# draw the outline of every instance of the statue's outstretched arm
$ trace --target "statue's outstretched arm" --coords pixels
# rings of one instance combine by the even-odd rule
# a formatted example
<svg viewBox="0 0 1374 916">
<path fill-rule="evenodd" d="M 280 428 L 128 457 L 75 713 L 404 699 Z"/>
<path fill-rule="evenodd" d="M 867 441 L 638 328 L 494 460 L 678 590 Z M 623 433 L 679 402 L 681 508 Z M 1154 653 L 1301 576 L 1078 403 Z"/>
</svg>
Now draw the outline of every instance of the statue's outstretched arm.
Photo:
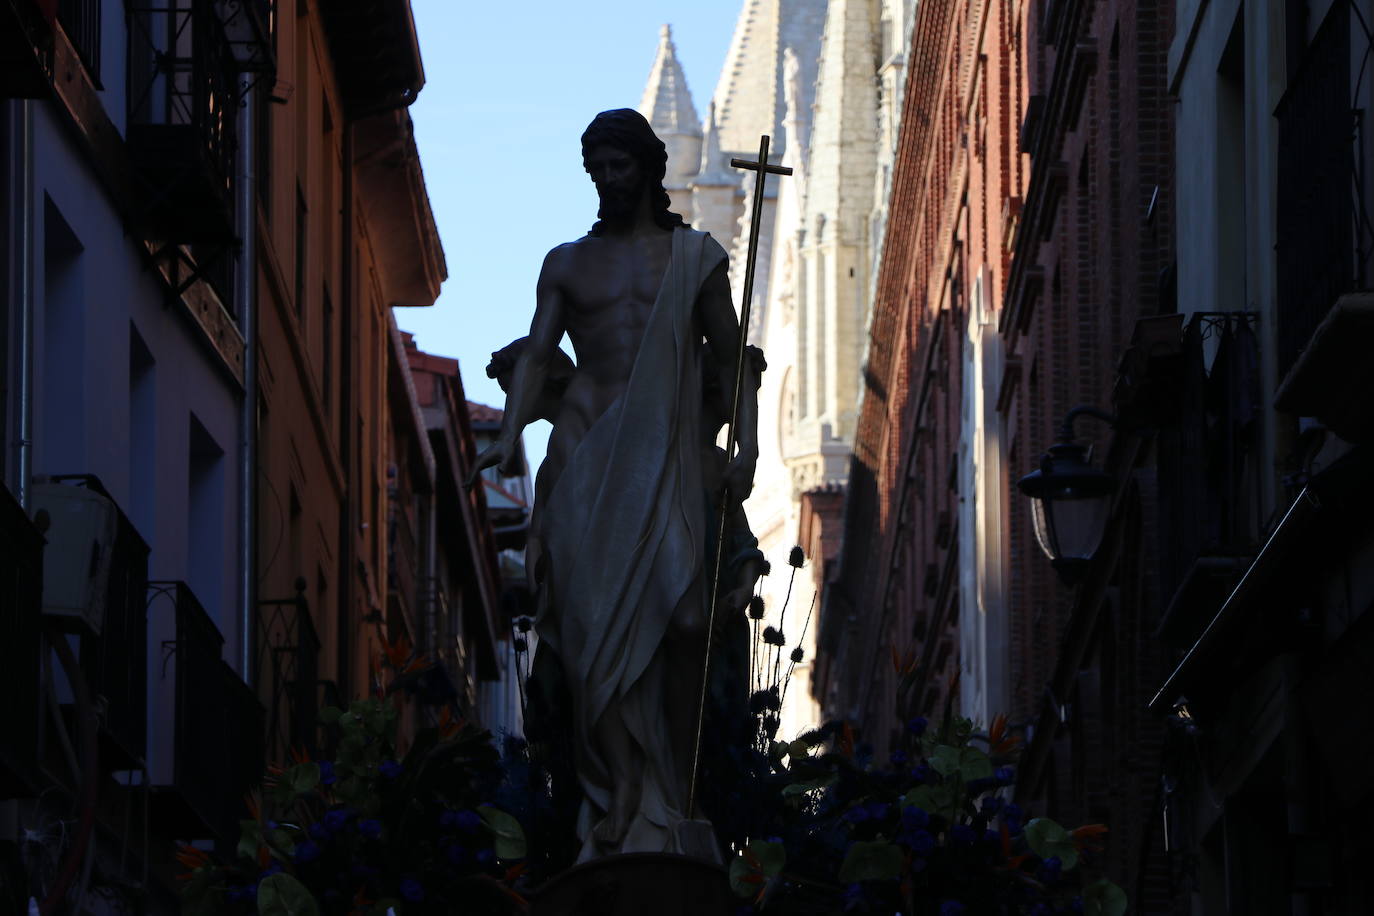
<svg viewBox="0 0 1374 916">
<path fill-rule="evenodd" d="M 513 473 L 516 465 L 516 445 L 525 426 L 539 415 L 539 404 L 551 364 L 558 352 L 558 344 L 565 332 L 563 295 L 561 282 L 563 254 L 561 245 L 546 256 L 537 287 L 535 313 L 527 342 L 516 362 L 507 394 L 501 429 L 496 441 L 479 455 L 469 476 L 468 487 L 472 486 L 483 469 L 498 464 L 504 473 Z"/>
</svg>

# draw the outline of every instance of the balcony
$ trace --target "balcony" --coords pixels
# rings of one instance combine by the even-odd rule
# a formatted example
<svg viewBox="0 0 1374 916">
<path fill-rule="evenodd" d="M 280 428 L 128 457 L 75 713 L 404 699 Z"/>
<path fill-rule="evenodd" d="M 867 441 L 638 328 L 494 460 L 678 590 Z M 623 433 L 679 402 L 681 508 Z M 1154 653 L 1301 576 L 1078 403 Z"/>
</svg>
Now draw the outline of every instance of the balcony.
<svg viewBox="0 0 1374 916">
<path fill-rule="evenodd" d="M 164 6 L 136 5 L 129 7 L 129 152 L 135 168 L 139 199 L 145 202 L 136 217 L 141 229 L 166 244 L 226 245 L 234 239 L 232 195 L 238 102 L 235 55 L 215 6 L 208 0 L 171 0 Z"/>
<path fill-rule="evenodd" d="M 40 98 L 50 91 L 52 83 L 54 27 L 57 10 L 57 0 L 0 0 L 0 98 Z"/>
<path fill-rule="evenodd" d="M 304 595 L 305 582 L 299 579 L 297 595 L 292 598 L 260 601 L 258 620 L 258 679 L 267 700 L 266 741 L 265 753 L 272 762 L 286 761 L 291 748 L 302 748 L 314 757 L 319 747 L 317 726 L 319 681 L 318 664 L 320 645 Z"/>
<path fill-rule="evenodd" d="M 14 713 L 7 720 L 5 740 L 0 741 L 0 797 L 27 794 L 33 785 L 36 772 L 35 751 L 38 745 L 39 677 L 43 538 L 5 487 L 0 486 L 0 631 L 5 635 L 0 641 L 0 692 Z"/>
<path fill-rule="evenodd" d="M 154 821 L 169 835 L 181 839 L 213 836 L 222 823 L 224 784 L 228 775 L 227 759 L 230 738 L 224 722 L 229 705 L 221 657 L 223 638 L 186 583 L 179 581 L 149 582 L 150 608 L 155 601 L 172 601 L 174 608 L 175 636 L 171 644 L 161 647 L 173 673 L 173 772 L 171 785 L 153 785 Z"/>
<path fill-rule="evenodd" d="M 1160 544 L 1160 569 L 1164 594 L 1172 596 L 1158 634 L 1173 645 L 1191 644 L 1254 557 L 1262 535 L 1259 453 L 1259 359 L 1254 312 L 1195 313 L 1185 329 L 1170 393 L 1176 407 L 1168 421 L 1161 424 L 1158 439 L 1161 531 L 1169 533 Z"/>
<path fill-rule="evenodd" d="M 58 0 L 57 18 L 96 88 L 101 88 L 101 0 Z"/>
</svg>

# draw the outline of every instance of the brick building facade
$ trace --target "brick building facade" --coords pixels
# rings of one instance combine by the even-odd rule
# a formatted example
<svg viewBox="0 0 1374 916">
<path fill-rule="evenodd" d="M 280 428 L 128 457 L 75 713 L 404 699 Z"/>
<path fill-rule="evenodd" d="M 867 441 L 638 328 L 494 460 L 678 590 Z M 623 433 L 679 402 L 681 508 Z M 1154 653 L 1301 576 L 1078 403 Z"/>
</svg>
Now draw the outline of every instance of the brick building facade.
<svg viewBox="0 0 1374 916">
<path fill-rule="evenodd" d="M 1155 830 L 1164 724 L 1144 709 L 1164 656 L 1153 633 L 1159 617 L 1153 526 L 1143 521 L 1157 494 L 1145 439 L 1081 419 L 1076 428 L 1119 481 L 1108 540 L 1086 582 L 1064 585 L 1035 543 L 1029 502 L 1015 488 L 1015 480 L 1035 468 L 1067 410 L 1081 404 L 1134 417 L 1163 352 L 1175 352 L 1183 329 L 1171 313 L 1173 148 L 1164 83 L 1172 4 L 1157 2 L 990 3 L 929 0 L 918 9 L 887 237 L 875 305 L 855 461 L 845 508 L 843 558 L 826 586 L 818 663 L 828 713 L 863 723 L 866 736 L 880 751 L 898 728 L 895 668 L 872 659 L 917 666 L 920 695 L 902 701 L 931 714 L 956 682 L 956 708 L 980 723 L 1003 711 L 1029 740 L 1017 787 L 1022 800 L 1069 822 L 1105 821 L 1113 826 L 1107 868 L 1146 912 L 1165 895 L 1161 838 Z"/>
</svg>

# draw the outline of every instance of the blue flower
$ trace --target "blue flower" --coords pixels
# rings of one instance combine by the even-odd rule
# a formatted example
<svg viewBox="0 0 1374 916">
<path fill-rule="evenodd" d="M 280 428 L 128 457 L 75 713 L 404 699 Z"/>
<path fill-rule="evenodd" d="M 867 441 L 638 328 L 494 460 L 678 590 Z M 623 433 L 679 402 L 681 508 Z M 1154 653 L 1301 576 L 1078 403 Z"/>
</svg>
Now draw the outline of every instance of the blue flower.
<svg viewBox="0 0 1374 916">
<path fill-rule="evenodd" d="M 407 901 L 413 903 L 418 903 L 424 900 L 424 889 L 420 882 L 414 878 L 408 877 L 401 880 L 399 887 L 402 897 Z"/>
<path fill-rule="evenodd" d="M 921 854 L 925 854 L 930 852 L 935 847 L 936 843 L 934 836 L 928 830 L 920 829 L 911 834 L 910 841 L 910 845 L 914 852 Z"/>
<path fill-rule="evenodd" d="M 308 835 L 315 840 L 321 841 L 327 838 L 329 832 L 323 823 L 317 822 L 309 825 L 307 829 Z"/>
<path fill-rule="evenodd" d="M 902 813 L 901 821 L 903 828 L 910 829 L 917 829 L 926 827 L 929 822 L 929 814 L 923 809 L 914 805 L 909 805 L 903 808 Z"/>
<path fill-rule="evenodd" d="M 916 716 L 906 722 L 906 730 L 916 737 L 922 735 L 928 726 L 928 720 L 922 716 Z"/>
<path fill-rule="evenodd" d="M 1004 804 L 1004 800 L 996 796 L 988 796 L 982 800 L 981 808 L 983 813 L 991 816 L 997 814 Z"/>
<path fill-rule="evenodd" d="M 457 813 L 449 809 L 445 809 L 440 812 L 438 819 L 439 826 L 452 826 L 456 823 L 457 817 Z"/>
<path fill-rule="evenodd" d="M 994 779 L 999 783 L 1003 785 L 1009 785 L 1013 783 L 1015 778 L 1015 772 L 1014 767 L 1006 766 L 996 768 L 994 775 Z"/>
<path fill-rule="evenodd" d="M 230 901 L 238 901 L 256 898 L 256 887 L 243 885 L 230 885 L 227 889 L 226 897 Z"/>
<path fill-rule="evenodd" d="M 1000 844 L 1000 835 L 997 831 L 990 829 L 985 831 L 983 838 L 984 843 L 990 846 L 996 846 Z"/>
<path fill-rule="evenodd" d="M 321 783 L 325 785 L 332 785 L 335 781 L 334 762 L 327 760 L 323 760 L 318 763 Z"/>
<path fill-rule="evenodd" d="M 403 768 L 399 763 L 393 760 L 385 760 L 379 766 L 379 772 L 385 777 L 389 779 L 394 779 L 402 774 Z"/>
<path fill-rule="evenodd" d="M 455 824 L 462 830 L 466 832 L 473 832 L 480 828 L 483 822 L 481 816 L 475 812 L 470 810 L 465 810 L 456 813 L 455 818 Z"/>
<path fill-rule="evenodd" d="M 1003 810 L 1004 817 L 1018 820 L 1022 820 L 1023 814 L 1022 809 L 1014 803 L 1008 803 Z"/>
<path fill-rule="evenodd" d="M 1051 885 L 1057 882 L 1061 876 L 1062 870 L 1062 863 L 1059 857 L 1055 856 L 1049 856 L 1042 861 L 1038 875 L 1043 882 Z"/>
<path fill-rule="evenodd" d="M 380 821 L 376 819 L 369 818 L 359 820 L 357 826 L 358 830 L 366 837 L 374 839 L 380 837 L 382 830 L 382 825 Z"/>
<path fill-rule="evenodd" d="M 324 819 L 325 828 L 332 832 L 340 830 L 346 825 L 351 813 L 347 808 L 335 808 L 326 812 Z"/>
<path fill-rule="evenodd" d="M 476 860 L 481 864 L 486 865 L 490 864 L 494 861 L 495 857 L 493 850 L 489 848 L 485 848 L 478 851 L 476 855 Z"/>
<path fill-rule="evenodd" d="M 911 770 L 911 777 L 914 782 L 919 783 L 925 783 L 930 781 L 931 771 L 927 764 L 921 763 Z"/>
<path fill-rule="evenodd" d="M 874 820 L 882 820 L 889 816 L 891 806 L 884 802 L 875 801 L 870 803 L 866 806 L 870 818 Z"/>
<path fill-rule="evenodd" d="M 899 749 L 892 751 L 890 758 L 891 764 L 895 767 L 901 767 L 905 765 L 908 758 L 905 751 Z"/>
<path fill-rule="evenodd" d="M 318 845 L 311 841 L 307 840 L 296 846 L 294 858 L 297 864 L 304 864 L 312 861 L 316 859 L 320 856 L 320 849 Z"/>
<path fill-rule="evenodd" d="M 843 819 L 856 824 L 865 822 L 870 819 L 870 812 L 864 805 L 857 805 L 844 812 Z"/>
<path fill-rule="evenodd" d="M 950 840 L 953 845 L 964 846 L 970 846 L 976 841 L 976 835 L 974 831 L 970 826 L 963 824 L 955 824 L 950 831 Z"/>
<path fill-rule="evenodd" d="M 963 904 L 956 900 L 946 900 L 941 903 L 939 912 L 940 916 L 959 916 L 965 912 L 965 908 Z"/>
</svg>

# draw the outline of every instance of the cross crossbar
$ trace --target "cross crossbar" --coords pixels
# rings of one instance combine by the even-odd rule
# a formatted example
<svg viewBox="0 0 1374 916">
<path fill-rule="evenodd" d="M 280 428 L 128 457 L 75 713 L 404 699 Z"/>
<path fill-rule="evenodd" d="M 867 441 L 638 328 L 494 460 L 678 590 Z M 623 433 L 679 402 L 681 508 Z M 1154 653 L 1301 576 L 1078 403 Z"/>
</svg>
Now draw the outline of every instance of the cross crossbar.
<svg viewBox="0 0 1374 916">
<path fill-rule="evenodd" d="M 760 162 L 737 158 L 732 158 L 730 163 L 732 167 L 756 171 L 764 171 L 771 174 L 785 175 L 789 176 L 793 174 L 793 168 L 770 164 L 764 164 L 761 169 Z"/>
</svg>

